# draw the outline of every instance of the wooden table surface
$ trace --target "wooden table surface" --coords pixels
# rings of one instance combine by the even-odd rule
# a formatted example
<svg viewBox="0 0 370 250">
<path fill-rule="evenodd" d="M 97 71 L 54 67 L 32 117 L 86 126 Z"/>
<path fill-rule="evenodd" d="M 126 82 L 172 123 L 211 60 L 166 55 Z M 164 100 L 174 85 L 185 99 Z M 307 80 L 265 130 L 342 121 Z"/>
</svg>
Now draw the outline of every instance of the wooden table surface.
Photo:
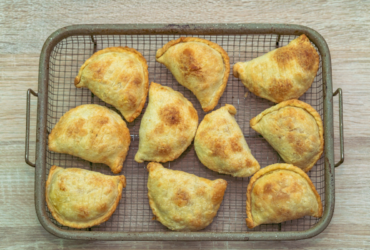
<svg viewBox="0 0 370 250">
<path fill-rule="evenodd" d="M 370 1 L 275 1 L 219 1 L 177 0 L 157 1 L 153 0 L 139 1 L 121 1 L 99 0 L 92 1 L 0 0 L 0 209 L 0 249 L 100 249 L 104 248 L 115 249 L 239 249 L 370 249 L 370 180 L 369 175 L 370 149 L 369 110 L 370 104 Z M 343 88 L 344 103 L 345 163 L 335 170 L 336 200 L 334 216 L 329 226 L 324 232 L 313 238 L 294 242 L 133 242 L 96 242 L 59 239 L 44 230 L 37 219 L 34 206 L 34 169 L 28 166 L 24 161 L 26 98 L 26 90 L 30 88 L 37 90 L 39 54 L 46 38 L 56 29 L 74 24 L 121 23 L 250 23 L 254 22 L 267 23 L 285 23 L 306 25 L 318 31 L 326 40 L 331 51 L 334 89 Z M 34 154 L 36 101 L 34 97 L 32 103 L 31 154 Z M 338 144 L 338 103 L 336 99 L 334 108 L 335 112 L 335 144 Z M 340 148 L 336 145 L 336 159 Z"/>
</svg>

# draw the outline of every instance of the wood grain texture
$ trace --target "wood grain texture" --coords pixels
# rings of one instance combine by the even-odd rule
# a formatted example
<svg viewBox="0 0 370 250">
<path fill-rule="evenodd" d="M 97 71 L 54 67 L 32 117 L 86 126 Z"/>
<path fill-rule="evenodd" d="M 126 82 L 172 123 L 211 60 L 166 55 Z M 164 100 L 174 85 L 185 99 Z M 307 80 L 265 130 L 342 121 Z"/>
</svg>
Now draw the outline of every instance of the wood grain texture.
<svg viewBox="0 0 370 250">
<path fill-rule="evenodd" d="M 370 130 L 368 129 L 370 120 L 370 45 L 370 1 L 262 1 L 198 1 L 194 0 L 182 1 L 178 0 L 154 1 L 122 1 L 100 0 L 91 1 L 1 0 L 0 6 L 0 192 L 0 248 L 7 249 L 194 249 L 351 249 L 370 249 L 370 178 L 368 172 L 368 162 L 370 162 Z M 336 206 L 333 219 L 327 229 L 319 235 L 311 239 L 292 242 L 97 242 L 62 240 L 46 232 L 39 223 L 34 208 L 34 170 L 24 163 L 24 153 L 26 90 L 30 88 L 37 90 L 38 65 L 39 54 L 46 38 L 57 29 L 71 24 L 118 23 L 220 23 L 231 23 L 236 22 L 291 23 L 309 26 L 323 35 L 331 50 L 334 88 L 342 87 L 344 96 L 345 156 L 345 163 L 336 170 Z M 32 103 L 31 154 L 34 154 L 36 99 L 32 98 Z M 335 142 L 338 143 L 338 126 L 336 121 L 335 130 Z M 335 120 L 338 121 L 337 102 L 335 97 Z M 336 153 L 340 149 L 336 144 Z"/>
</svg>

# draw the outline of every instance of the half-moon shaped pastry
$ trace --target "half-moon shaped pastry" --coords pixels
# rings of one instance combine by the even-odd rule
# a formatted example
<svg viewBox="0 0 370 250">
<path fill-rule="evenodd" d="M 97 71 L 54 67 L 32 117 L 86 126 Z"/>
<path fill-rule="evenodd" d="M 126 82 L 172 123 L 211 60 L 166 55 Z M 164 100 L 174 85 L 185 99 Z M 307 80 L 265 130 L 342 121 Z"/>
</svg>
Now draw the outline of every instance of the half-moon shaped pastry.
<svg viewBox="0 0 370 250">
<path fill-rule="evenodd" d="M 149 102 L 140 124 L 139 135 L 139 148 L 134 160 L 140 163 L 144 161 L 149 161 L 162 162 L 173 161 L 181 155 L 191 143 L 195 135 L 198 124 L 198 115 L 192 104 L 180 93 L 168 87 L 152 82 L 149 91 Z"/>
<path fill-rule="evenodd" d="M 171 72 L 179 83 L 193 92 L 199 101 L 204 111 L 210 111 L 216 106 L 226 87 L 230 70 L 229 58 L 226 52 L 217 44 L 207 40 L 193 37 L 182 37 L 178 39 L 170 41 L 157 51 L 156 56 L 156 60 L 166 66 Z"/>
<path fill-rule="evenodd" d="M 96 172 L 75 168 L 64 169 L 56 166 L 52 166 L 49 173 L 48 179 L 46 183 L 46 189 L 45 193 L 47 206 L 55 219 L 62 225 L 74 228 L 86 228 L 101 224 L 109 219 L 116 209 L 121 198 L 122 190 L 126 185 L 126 180 L 124 176 L 108 176 Z"/>
<path fill-rule="evenodd" d="M 243 134 L 234 117 L 236 110 L 234 106 L 226 104 L 225 106 L 206 115 L 200 124 L 197 131 L 194 142 L 194 147 L 200 161 L 207 167 L 212 170 L 220 173 L 227 174 L 237 177 L 246 177 L 250 176 L 260 169 L 260 165 L 252 155 Z"/>
<path fill-rule="evenodd" d="M 147 165 L 149 173 L 148 184 L 147 182 L 148 192 L 149 204 L 156 219 L 171 230 L 182 231 L 195 231 L 200 230 L 208 226 L 216 215 L 222 201 L 228 183 L 222 179 L 217 179 L 213 181 L 180 171 L 172 170 L 164 168 L 161 164 L 152 162 Z"/>
<path fill-rule="evenodd" d="M 248 218 L 246 220 L 248 228 L 253 228 L 261 224 L 280 223 L 285 221 L 297 219 L 306 216 L 313 216 L 318 218 L 322 216 L 323 210 L 321 199 L 309 177 L 300 169 L 290 164 L 273 164 L 262 169 L 255 174 L 251 179 L 247 189 L 247 200 L 246 209 Z"/>
<path fill-rule="evenodd" d="M 244 85 L 253 93 L 258 96 L 269 100 L 276 103 L 292 99 L 297 99 L 305 93 L 310 88 L 319 68 L 319 56 L 315 49 L 311 44 L 309 40 L 304 34 L 292 41 L 286 46 L 271 51 L 264 55 L 247 62 L 239 62 L 234 65 L 233 70 L 233 75 L 241 80 Z"/>
<path fill-rule="evenodd" d="M 149 81 L 148 78 L 148 68 L 146 60 L 139 52 L 132 48 L 124 47 L 111 47 L 99 51 L 93 54 L 81 67 L 78 74 L 75 79 L 75 85 L 77 88 L 86 87 L 103 101 L 114 106 L 121 112 L 123 116 L 128 122 L 132 122 L 136 117 L 140 115 L 146 101 Z"/>
<path fill-rule="evenodd" d="M 126 124 L 117 113 L 105 107 L 92 104 L 88 104 L 79 106 L 68 111 L 62 116 L 49 135 L 49 150 L 59 153 L 64 153 L 79 157 L 88 161 L 95 163 L 102 163 L 108 165 L 113 173 L 117 174 L 121 171 L 130 145 L 130 134 Z"/>
<path fill-rule="evenodd" d="M 311 169 L 320 158 L 323 152 L 324 145 L 323 130 L 323 125 L 320 115 L 308 104 L 298 100 L 290 100 L 278 104 L 264 111 L 250 121 L 250 126 L 256 131 L 261 134 L 278 153 L 285 162 L 296 166 L 307 172 Z"/>
</svg>

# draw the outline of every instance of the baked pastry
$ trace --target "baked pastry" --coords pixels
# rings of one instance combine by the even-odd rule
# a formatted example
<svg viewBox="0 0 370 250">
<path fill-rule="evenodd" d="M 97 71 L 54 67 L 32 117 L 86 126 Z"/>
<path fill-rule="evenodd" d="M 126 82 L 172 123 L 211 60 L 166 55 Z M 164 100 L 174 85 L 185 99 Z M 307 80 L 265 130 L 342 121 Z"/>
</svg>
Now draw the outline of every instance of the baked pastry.
<svg viewBox="0 0 370 250">
<path fill-rule="evenodd" d="M 164 168 L 161 164 L 152 162 L 147 165 L 149 173 L 148 184 L 147 182 L 148 192 L 149 204 L 157 220 L 170 229 L 178 231 L 195 231 L 200 230 L 208 226 L 216 215 L 222 201 L 227 185 L 226 180 L 218 179 L 213 181 L 180 171 L 172 170 Z"/>
<path fill-rule="evenodd" d="M 239 62 L 234 65 L 233 70 L 233 75 L 241 80 L 244 85 L 253 93 L 258 96 L 269 100 L 276 103 L 292 99 L 297 99 L 305 93 L 310 88 L 319 68 L 319 56 L 315 49 L 311 44 L 309 40 L 304 34 L 292 41 L 286 46 L 271 51 L 264 55 L 247 62 Z"/>
<path fill-rule="evenodd" d="M 229 58 L 226 52 L 217 44 L 204 39 L 192 37 L 182 37 L 178 39 L 170 41 L 157 51 L 156 56 L 156 60 L 164 65 L 169 69 L 180 84 L 192 91 L 199 101 L 204 111 L 210 111 L 216 106 L 226 87 L 230 70 Z"/>
<path fill-rule="evenodd" d="M 68 111 L 62 116 L 49 135 L 49 150 L 59 153 L 64 153 L 76 156 L 94 163 L 103 163 L 109 166 L 112 172 L 116 174 L 120 172 L 123 166 L 130 144 L 130 134 L 126 124 L 117 113 L 105 107 L 92 104 L 88 104 L 79 106 Z"/>
<path fill-rule="evenodd" d="M 278 153 L 285 162 L 296 166 L 307 172 L 311 169 L 320 158 L 323 152 L 324 145 L 323 130 L 323 125 L 320 115 L 308 104 L 298 100 L 290 100 L 278 104 L 264 111 L 250 121 L 250 126 L 256 131 L 261 134 Z"/>
<path fill-rule="evenodd" d="M 101 224 L 109 219 L 116 209 L 121 198 L 122 190 L 126 185 L 126 180 L 124 176 L 108 176 L 97 172 L 74 168 L 65 169 L 57 166 L 52 166 L 47 180 L 45 193 L 47 206 L 55 219 L 62 225 L 74 228 L 86 228 Z"/>
<path fill-rule="evenodd" d="M 121 112 L 126 121 L 131 122 L 140 115 L 146 101 L 149 81 L 148 76 L 148 68 L 146 60 L 139 52 L 132 48 L 124 47 L 111 47 L 99 51 L 93 54 L 81 67 L 74 83 L 77 88 L 86 87 L 98 97 L 105 102 L 111 104 Z"/>
<path fill-rule="evenodd" d="M 248 218 L 246 220 L 248 228 L 253 228 L 261 224 L 279 223 L 300 218 L 304 216 L 313 216 L 318 218 L 322 216 L 323 210 L 321 199 L 310 179 L 301 169 L 289 164 L 273 164 L 262 169 L 255 174 L 251 179 L 247 189 L 247 200 L 246 209 Z"/>
<path fill-rule="evenodd" d="M 208 168 L 219 173 L 228 174 L 237 177 L 246 177 L 250 176 L 260 169 L 260 165 L 252 155 L 243 134 L 234 117 L 237 111 L 234 106 L 226 104 L 225 106 L 206 115 L 198 128 L 194 141 L 194 147 L 199 160 Z"/>
<path fill-rule="evenodd" d="M 144 161 L 149 161 L 162 162 L 173 161 L 181 155 L 191 143 L 195 135 L 198 124 L 198 115 L 192 104 L 180 93 L 168 87 L 152 82 L 149 91 L 149 102 L 140 124 L 139 135 L 139 148 L 134 160 L 140 163 Z"/>
</svg>

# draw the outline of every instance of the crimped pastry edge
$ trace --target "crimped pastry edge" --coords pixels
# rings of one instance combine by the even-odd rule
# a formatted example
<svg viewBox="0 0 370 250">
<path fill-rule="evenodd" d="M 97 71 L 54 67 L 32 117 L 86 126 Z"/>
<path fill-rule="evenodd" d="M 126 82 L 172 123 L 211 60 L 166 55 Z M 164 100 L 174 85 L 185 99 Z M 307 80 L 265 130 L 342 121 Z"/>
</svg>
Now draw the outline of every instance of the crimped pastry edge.
<svg viewBox="0 0 370 250">
<path fill-rule="evenodd" d="M 321 198 L 312 182 L 308 176 L 304 171 L 297 167 L 291 164 L 279 163 L 275 164 L 273 164 L 266 167 L 260 170 L 251 178 L 247 188 L 247 193 L 246 210 L 247 216 L 246 221 L 248 228 L 253 228 L 257 226 L 259 226 L 254 223 L 251 210 L 251 193 L 255 183 L 259 178 L 268 173 L 277 170 L 286 170 L 294 172 L 302 176 L 307 182 L 311 188 L 315 195 L 319 206 L 318 210 L 314 217 L 320 218 L 321 217 L 323 213 L 323 209 L 321 201 Z"/>
<path fill-rule="evenodd" d="M 297 99 L 292 99 L 290 100 L 284 101 L 276 105 L 265 110 L 261 113 L 255 117 L 250 120 L 250 125 L 254 130 L 254 126 L 258 124 L 258 123 L 262 118 L 268 114 L 283 108 L 291 106 L 291 107 L 295 107 L 303 109 L 309 113 L 315 120 L 319 130 L 320 144 L 320 150 L 318 154 L 313 159 L 310 165 L 309 165 L 304 169 L 303 169 L 306 173 L 312 169 L 312 168 L 320 158 L 322 154 L 324 149 L 323 124 L 321 118 L 321 117 L 318 113 L 313 107 L 308 104 Z"/>
</svg>

